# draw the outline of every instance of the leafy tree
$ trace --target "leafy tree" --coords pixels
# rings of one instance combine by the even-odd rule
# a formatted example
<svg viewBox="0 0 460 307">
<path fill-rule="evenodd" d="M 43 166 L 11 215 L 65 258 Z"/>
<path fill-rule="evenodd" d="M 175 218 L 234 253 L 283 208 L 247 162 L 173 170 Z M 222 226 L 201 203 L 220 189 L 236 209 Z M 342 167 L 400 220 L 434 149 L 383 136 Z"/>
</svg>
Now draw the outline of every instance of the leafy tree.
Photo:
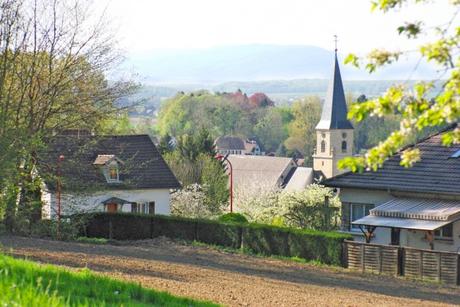
<svg viewBox="0 0 460 307">
<path fill-rule="evenodd" d="M 460 115 L 460 60 L 459 55 L 460 27 L 453 25 L 460 5 L 460 1 L 451 1 L 452 9 L 452 15 L 446 24 L 435 27 L 426 27 L 422 21 L 406 22 L 397 29 L 400 35 L 404 35 L 410 40 L 417 39 L 424 35 L 433 38 L 429 43 L 424 43 L 417 48 L 421 58 L 437 65 L 441 71 L 441 77 L 448 76 L 443 82 L 441 90 L 430 100 L 432 92 L 436 82 L 419 82 L 410 87 L 403 84 L 397 84 L 388 89 L 386 93 L 380 97 L 363 102 L 354 104 L 350 109 L 349 116 L 359 122 L 369 117 L 382 117 L 390 115 L 399 115 L 401 119 L 399 128 L 394 130 L 388 138 L 371 149 L 363 156 L 358 158 L 347 158 L 340 162 L 340 167 L 347 167 L 354 171 L 360 171 L 366 168 L 376 169 L 382 166 L 383 162 L 406 144 L 411 142 L 417 134 L 423 132 L 427 128 L 439 128 L 445 125 L 458 122 Z M 353 54 L 348 55 L 345 62 L 359 67 L 364 65 L 365 69 L 372 73 L 382 66 L 398 61 L 401 55 L 411 51 L 393 51 L 381 49 L 375 49 L 368 54 L 366 60 Z M 407 0 L 373 0 L 371 9 L 386 12 L 395 10 L 408 2 Z M 401 165 L 409 167 L 420 159 L 420 151 L 416 148 L 407 148 L 401 155 Z M 460 142 L 460 127 L 443 135 L 443 144 L 447 146 Z M 417 6 L 426 1 L 415 1 Z"/>
<path fill-rule="evenodd" d="M 339 213 L 340 203 L 338 196 L 333 193 L 332 189 L 316 184 L 312 184 L 302 191 L 286 192 L 282 193 L 279 200 L 282 208 L 282 216 L 286 225 L 293 227 L 306 228 L 327 231 L 337 229 L 340 221 L 340 217 Z"/>
<path fill-rule="evenodd" d="M 292 106 L 291 113 L 292 111 L 293 120 L 288 124 L 289 137 L 285 140 L 284 144 L 287 150 L 300 152 L 305 158 L 306 165 L 310 165 L 312 162 L 311 158 L 313 154 L 316 143 L 316 137 L 315 128 L 320 119 L 321 111 L 321 105 L 319 97 L 310 96 L 305 98 L 305 100 L 295 102 Z"/>
<path fill-rule="evenodd" d="M 0 0 L 0 168 L 2 172 L 0 179 L 0 195 L 4 195 L 6 190 L 17 191 L 20 205 L 34 204 L 29 199 L 39 190 L 39 185 L 34 183 L 32 174 L 37 160 L 37 151 L 44 147 L 43 138 L 68 129 L 97 129 L 102 121 L 119 112 L 113 101 L 131 92 L 133 88 L 133 84 L 117 81 L 108 83 L 104 74 L 119 64 L 120 57 L 114 46 L 114 36 L 108 30 L 106 20 L 90 15 L 90 6 L 75 1 L 53 0 L 35 1 L 9 0 Z M 14 217 L 17 212 L 26 212 L 25 208 L 17 209 L 15 204 L 6 208 L 13 211 L 5 213 Z M 9 188 L 11 185 L 21 189 Z"/>
<path fill-rule="evenodd" d="M 257 123 L 254 128 L 254 133 L 264 146 L 264 150 L 268 152 L 276 151 L 279 146 L 287 137 L 287 130 L 283 121 L 283 117 L 279 109 L 275 108 L 270 108 L 266 113 Z"/>
</svg>

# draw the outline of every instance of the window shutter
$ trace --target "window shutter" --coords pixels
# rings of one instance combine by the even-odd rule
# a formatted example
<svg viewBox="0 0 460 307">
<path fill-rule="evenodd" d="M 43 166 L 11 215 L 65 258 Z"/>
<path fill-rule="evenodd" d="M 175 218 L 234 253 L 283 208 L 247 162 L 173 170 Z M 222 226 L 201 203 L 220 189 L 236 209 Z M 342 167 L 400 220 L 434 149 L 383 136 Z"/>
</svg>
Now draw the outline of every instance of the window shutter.
<svg viewBox="0 0 460 307">
<path fill-rule="evenodd" d="M 148 205 L 149 205 L 149 209 L 148 213 L 152 215 L 156 214 L 155 213 L 155 202 L 153 201 L 154 202 L 149 202 Z"/>
</svg>

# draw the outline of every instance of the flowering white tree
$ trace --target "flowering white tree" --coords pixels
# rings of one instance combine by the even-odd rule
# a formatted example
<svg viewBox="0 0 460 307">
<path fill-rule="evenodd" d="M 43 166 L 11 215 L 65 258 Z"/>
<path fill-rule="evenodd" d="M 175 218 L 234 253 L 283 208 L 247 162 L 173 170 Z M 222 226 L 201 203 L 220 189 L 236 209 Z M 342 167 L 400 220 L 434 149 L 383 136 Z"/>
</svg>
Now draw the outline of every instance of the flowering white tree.
<svg viewBox="0 0 460 307">
<path fill-rule="evenodd" d="M 306 228 L 321 230 L 329 230 L 336 229 L 340 221 L 340 201 L 337 195 L 333 193 L 332 189 L 316 184 L 312 184 L 302 191 L 284 191 L 279 188 L 265 187 L 254 184 L 254 186 L 241 189 L 236 191 L 236 211 L 243 214 L 248 217 L 249 221 L 254 222 L 287 226 L 291 227 Z"/>
<path fill-rule="evenodd" d="M 332 189 L 316 184 L 312 184 L 304 190 L 300 191 L 284 192 L 280 194 L 279 201 L 280 212 L 283 217 L 285 225 L 293 227 L 317 229 L 318 230 L 329 230 L 336 229 L 340 221 L 340 201 L 337 195 L 335 195 Z"/>
<path fill-rule="evenodd" d="M 209 203 L 206 192 L 207 187 L 196 184 L 191 184 L 175 192 L 171 196 L 171 211 L 172 215 L 193 218 L 216 218 L 224 212 L 221 204 Z"/>
</svg>

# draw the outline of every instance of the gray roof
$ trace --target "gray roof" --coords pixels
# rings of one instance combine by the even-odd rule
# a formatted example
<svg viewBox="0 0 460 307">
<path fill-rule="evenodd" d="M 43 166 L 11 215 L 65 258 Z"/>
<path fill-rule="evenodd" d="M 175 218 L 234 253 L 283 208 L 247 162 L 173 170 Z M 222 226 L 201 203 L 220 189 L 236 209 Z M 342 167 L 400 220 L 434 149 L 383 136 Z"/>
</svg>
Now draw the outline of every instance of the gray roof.
<svg viewBox="0 0 460 307">
<path fill-rule="evenodd" d="M 245 143 L 241 138 L 237 137 L 228 136 L 224 136 L 216 139 L 215 144 L 218 150 L 245 150 Z"/>
<path fill-rule="evenodd" d="M 237 187 L 249 187 L 252 185 L 256 185 L 268 187 L 278 187 L 279 181 L 285 179 L 280 176 L 290 167 L 295 167 L 295 163 L 292 158 L 249 155 L 229 155 L 228 159 L 229 159 L 233 167 L 233 176 L 236 189 Z"/>
<path fill-rule="evenodd" d="M 455 220 L 460 214 L 460 201 L 448 200 L 417 198 L 395 198 L 370 210 L 370 215 L 413 219 L 430 220 Z"/>
<path fill-rule="evenodd" d="M 423 220 L 413 219 L 399 218 L 395 218 L 375 216 L 368 215 L 362 218 L 352 222 L 352 224 L 357 225 L 364 225 L 380 227 L 398 228 L 418 230 L 434 230 L 442 227 L 446 225 L 451 223 L 451 221 L 443 221 Z"/>
<path fill-rule="evenodd" d="M 426 199 L 418 198 L 395 198 L 370 210 L 370 214 L 353 222 L 352 224 L 361 225 L 367 225 L 383 227 L 395 227 L 409 229 L 434 230 L 452 222 L 459 218 L 460 214 L 460 202 L 451 200 Z"/>
<path fill-rule="evenodd" d="M 313 183 L 313 170 L 312 168 L 302 167 L 296 167 L 292 175 L 288 180 L 286 185 L 284 189 L 288 191 L 299 191 L 303 190 L 309 185 Z"/>
<path fill-rule="evenodd" d="M 48 187 L 53 191 L 55 186 L 58 156 L 62 154 L 65 158 L 61 163 L 61 177 L 64 190 L 81 191 L 107 189 L 161 189 L 180 188 L 179 183 L 148 135 L 93 136 L 89 135 L 78 136 L 64 135 L 59 135 L 48 139 L 46 148 L 38 154 L 38 171 Z M 119 166 L 120 182 L 114 183 L 108 183 L 101 169 L 101 165 L 94 165 L 94 161 L 104 159 L 111 156 L 124 162 Z"/>
<path fill-rule="evenodd" d="M 449 127 L 443 131 L 427 138 L 409 147 L 415 147 L 419 149 L 421 154 L 421 160 L 413 165 L 413 167 L 407 168 L 400 165 L 401 158 L 399 153 L 393 156 L 383 163 L 383 167 L 375 171 L 365 171 L 361 173 L 353 173 L 349 172 L 323 181 L 325 185 L 333 187 L 348 188 L 357 188 L 400 191 L 407 192 L 417 192 L 436 193 L 454 195 L 460 195 L 460 158 L 454 158 L 451 156 L 460 149 L 460 144 L 455 144 L 449 147 L 442 145 L 442 136 L 443 132 L 452 130 L 456 128 L 457 124 Z"/>
<path fill-rule="evenodd" d="M 335 58 L 333 71 L 333 75 L 332 79 L 329 84 L 327 95 L 323 105 L 322 113 L 320 121 L 316 127 L 316 129 L 353 129 L 351 122 L 347 118 L 347 107 L 344 92 L 340 71 L 337 56 L 335 53 Z"/>
</svg>

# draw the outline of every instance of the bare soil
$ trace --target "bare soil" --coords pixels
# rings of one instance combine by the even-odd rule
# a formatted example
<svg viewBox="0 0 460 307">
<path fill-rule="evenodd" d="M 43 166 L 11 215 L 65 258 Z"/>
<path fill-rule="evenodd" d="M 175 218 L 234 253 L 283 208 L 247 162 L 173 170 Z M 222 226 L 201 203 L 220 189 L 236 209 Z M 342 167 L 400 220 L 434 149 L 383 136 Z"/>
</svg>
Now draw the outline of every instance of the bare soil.
<svg viewBox="0 0 460 307">
<path fill-rule="evenodd" d="M 164 238 L 132 242 L 125 242 L 114 245 L 95 245 L 83 243 L 66 242 L 11 236 L 1 236 L 0 241 L 4 251 L 17 257 L 26 257 L 40 262 L 61 265 L 73 268 L 87 267 L 96 272 L 119 279 L 137 282 L 144 286 L 166 291 L 173 294 L 212 301 L 230 306 L 428 306 L 439 306 L 460 305 L 460 288 L 456 288 L 410 281 L 404 279 L 351 272 L 343 268 L 321 267 L 289 261 L 230 253 L 211 248 L 178 243 Z"/>
</svg>

